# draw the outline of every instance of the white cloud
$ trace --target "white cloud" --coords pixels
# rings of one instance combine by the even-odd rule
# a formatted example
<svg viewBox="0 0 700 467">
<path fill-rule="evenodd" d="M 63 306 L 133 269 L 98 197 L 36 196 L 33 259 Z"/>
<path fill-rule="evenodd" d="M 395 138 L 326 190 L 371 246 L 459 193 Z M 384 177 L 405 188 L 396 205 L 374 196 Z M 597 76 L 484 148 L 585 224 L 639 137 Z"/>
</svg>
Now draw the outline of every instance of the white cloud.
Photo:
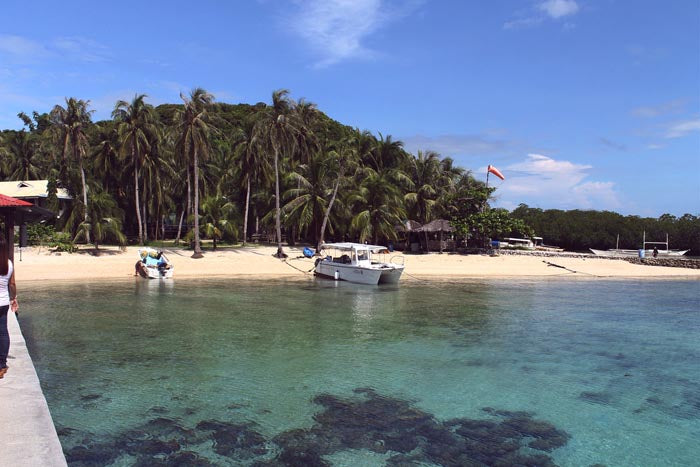
<svg viewBox="0 0 700 467">
<path fill-rule="evenodd" d="M 546 13 L 551 18 L 555 19 L 576 14 L 579 10 L 578 4 L 573 0 L 546 0 L 537 5 L 538 9 Z"/>
<path fill-rule="evenodd" d="M 288 21 L 293 31 L 301 37 L 321 58 L 316 67 L 326 67 L 348 59 L 376 57 L 377 53 L 366 46 L 363 41 L 373 33 L 389 22 L 402 18 L 411 12 L 421 2 L 413 1 L 406 5 L 396 6 L 385 0 L 306 0 L 297 2 L 298 9 Z"/>
<path fill-rule="evenodd" d="M 39 56 L 45 54 L 46 50 L 42 45 L 35 41 L 30 40 L 20 36 L 12 35 L 0 35 L 0 52 L 20 57 L 35 56 Z"/>
<path fill-rule="evenodd" d="M 537 3 L 525 12 L 518 12 L 524 17 L 515 19 L 508 21 L 503 24 L 503 29 L 518 29 L 538 26 L 548 19 L 557 20 L 572 16 L 579 12 L 580 7 L 575 0 L 545 0 Z M 567 22 L 562 26 L 566 30 L 570 30 L 575 29 L 575 24 L 571 22 Z"/>
<path fill-rule="evenodd" d="M 696 119 L 692 120 L 679 122 L 673 124 L 666 130 L 665 137 L 669 139 L 682 137 L 688 134 L 693 132 L 700 131 L 700 119 Z"/>
<path fill-rule="evenodd" d="M 551 209 L 604 209 L 613 210 L 622 207 L 613 181 L 587 181 L 592 166 L 563 160 L 557 160 L 541 154 L 529 154 L 525 160 L 508 165 L 499 168 L 506 178 L 503 182 L 496 180 L 498 190 L 496 194 L 498 198 L 496 205 L 505 207 L 516 206 L 520 203 Z M 478 172 L 485 173 L 487 167 L 483 167 Z"/>
<path fill-rule="evenodd" d="M 101 62 L 109 59 L 109 48 L 91 39 L 77 36 L 69 37 L 57 37 L 45 44 L 25 37 L 14 35 L 0 35 L 0 53 L 16 62 L 23 63 L 34 63 L 40 60 L 63 60 L 67 59 L 84 62 Z"/>
<path fill-rule="evenodd" d="M 429 137 L 421 135 L 416 135 L 400 139 L 404 142 L 404 148 L 412 154 L 416 154 L 418 150 L 432 150 L 446 157 L 481 155 L 491 154 L 502 152 L 507 145 L 506 141 L 494 139 L 486 134 L 461 135 L 457 134 L 448 134 L 435 137 Z"/>
<path fill-rule="evenodd" d="M 91 39 L 77 36 L 71 37 L 60 37 L 55 39 L 51 45 L 60 56 L 67 56 L 75 60 L 87 62 L 100 62 L 109 60 L 109 51 L 107 47 Z"/>
<path fill-rule="evenodd" d="M 679 113 L 683 111 L 687 101 L 683 99 L 677 99 L 661 103 L 657 105 L 647 106 L 642 106 L 632 109 L 632 115 L 642 118 L 653 118 L 666 115 Z"/>
</svg>

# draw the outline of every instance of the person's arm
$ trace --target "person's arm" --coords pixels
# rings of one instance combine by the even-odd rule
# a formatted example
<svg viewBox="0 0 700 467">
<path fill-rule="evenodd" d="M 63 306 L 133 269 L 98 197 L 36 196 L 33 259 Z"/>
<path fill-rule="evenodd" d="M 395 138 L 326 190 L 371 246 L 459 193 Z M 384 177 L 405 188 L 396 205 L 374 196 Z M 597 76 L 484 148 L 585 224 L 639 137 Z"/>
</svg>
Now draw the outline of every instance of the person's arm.
<svg viewBox="0 0 700 467">
<path fill-rule="evenodd" d="M 14 269 L 13 271 L 8 284 L 8 288 L 10 299 L 11 310 L 17 314 L 18 309 L 17 292 L 16 287 Z"/>
</svg>

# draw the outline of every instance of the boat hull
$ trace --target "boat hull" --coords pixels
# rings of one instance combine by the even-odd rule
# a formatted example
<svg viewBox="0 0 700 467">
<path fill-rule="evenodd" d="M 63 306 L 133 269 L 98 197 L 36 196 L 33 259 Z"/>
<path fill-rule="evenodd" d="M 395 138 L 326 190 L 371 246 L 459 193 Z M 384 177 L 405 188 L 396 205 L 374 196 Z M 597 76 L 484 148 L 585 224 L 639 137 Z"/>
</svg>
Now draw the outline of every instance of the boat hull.
<svg viewBox="0 0 700 467">
<path fill-rule="evenodd" d="M 612 250 L 602 250 L 590 249 L 591 252 L 597 256 L 606 257 L 639 257 L 639 250 L 626 250 L 622 249 Z M 681 257 L 686 254 L 689 250 L 657 250 L 657 258 Z M 653 250 L 646 249 L 648 250 L 644 250 L 644 256 L 648 258 L 654 257 L 653 254 Z"/>
<path fill-rule="evenodd" d="M 387 267 L 381 270 L 381 275 L 378 283 L 393 284 L 398 283 L 403 272 L 404 268 L 403 266 L 397 266 L 395 267 Z"/>
<path fill-rule="evenodd" d="M 370 285 L 374 285 L 378 284 L 383 272 L 378 269 L 360 267 L 356 266 L 325 261 L 321 261 L 316 267 L 315 274 L 337 280 L 342 280 L 355 283 Z"/>
<path fill-rule="evenodd" d="M 156 267 L 141 265 L 138 270 L 139 275 L 144 278 L 151 279 L 168 279 L 172 278 L 174 273 L 174 269 L 172 266 L 167 269 L 160 269 Z"/>
</svg>

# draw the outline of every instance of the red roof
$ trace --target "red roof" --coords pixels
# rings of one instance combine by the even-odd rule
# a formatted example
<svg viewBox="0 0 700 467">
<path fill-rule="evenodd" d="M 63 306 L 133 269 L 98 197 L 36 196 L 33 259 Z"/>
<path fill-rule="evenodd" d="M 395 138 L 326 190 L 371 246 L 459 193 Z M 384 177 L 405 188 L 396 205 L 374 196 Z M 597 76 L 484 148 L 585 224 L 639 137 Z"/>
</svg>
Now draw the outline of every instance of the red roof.
<svg viewBox="0 0 700 467">
<path fill-rule="evenodd" d="M 33 204 L 25 201 L 8 196 L 0 194 L 0 207 L 16 207 L 29 206 L 33 206 Z"/>
</svg>

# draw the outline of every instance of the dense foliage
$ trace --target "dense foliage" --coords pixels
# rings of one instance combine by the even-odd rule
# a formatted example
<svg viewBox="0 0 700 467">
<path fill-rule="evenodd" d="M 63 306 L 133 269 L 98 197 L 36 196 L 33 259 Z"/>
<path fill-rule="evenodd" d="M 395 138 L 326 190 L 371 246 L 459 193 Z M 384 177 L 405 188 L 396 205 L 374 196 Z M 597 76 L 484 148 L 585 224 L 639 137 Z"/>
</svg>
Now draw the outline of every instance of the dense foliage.
<svg viewBox="0 0 700 467">
<path fill-rule="evenodd" d="M 666 241 L 667 233 L 671 249 L 691 249 L 689 255 L 700 256 L 700 218 L 694 215 L 686 214 L 679 218 L 666 213 L 657 219 L 634 216 L 624 216 L 610 211 L 574 210 L 567 211 L 557 210 L 543 210 L 522 204 L 510 214 L 533 228 L 536 233 L 544 238 L 547 243 L 557 245 L 569 250 L 584 251 L 590 248 L 608 249 L 617 247 L 619 234 L 619 248 L 634 249 L 641 248 L 644 236 L 647 241 Z"/>
<path fill-rule="evenodd" d="M 148 105 L 146 95 L 136 95 L 131 102 L 116 101 L 111 120 L 93 122 L 89 101 L 70 98 L 47 113 L 18 114 L 26 127 L 19 131 L 5 130 L 0 135 L 0 179 L 5 180 L 49 179 L 49 206 L 57 206 L 55 188 L 64 186 L 74 198 L 70 212 L 64 214 L 54 227 L 71 241 L 102 242 L 145 242 L 166 238 L 189 240 L 196 254 L 200 254 L 200 236 L 217 241 L 248 241 L 252 234 L 278 242 L 278 255 L 283 256 L 282 241 L 318 243 L 324 240 L 347 240 L 380 243 L 398 239 L 396 227 L 410 218 L 424 224 L 435 219 L 450 219 L 459 237 L 478 247 L 499 236 L 538 234 L 567 248 L 612 247 L 616 233 L 631 243 L 644 228 L 650 237 L 668 231 L 673 247 L 697 247 L 699 231 L 697 217 L 628 220 L 614 213 L 584 213 L 581 222 L 576 211 L 540 211 L 521 206 L 512 215 L 503 209 L 491 209 L 488 202 L 494 190 L 474 178 L 470 171 L 455 166 L 453 160 L 430 151 L 408 154 L 399 140 L 344 125 L 327 117 L 310 102 L 293 100 L 285 89 L 273 92 L 271 104 L 259 103 L 254 105 L 215 103 L 212 95 L 199 88 L 182 97 L 183 104 Z"/>
</svg>

